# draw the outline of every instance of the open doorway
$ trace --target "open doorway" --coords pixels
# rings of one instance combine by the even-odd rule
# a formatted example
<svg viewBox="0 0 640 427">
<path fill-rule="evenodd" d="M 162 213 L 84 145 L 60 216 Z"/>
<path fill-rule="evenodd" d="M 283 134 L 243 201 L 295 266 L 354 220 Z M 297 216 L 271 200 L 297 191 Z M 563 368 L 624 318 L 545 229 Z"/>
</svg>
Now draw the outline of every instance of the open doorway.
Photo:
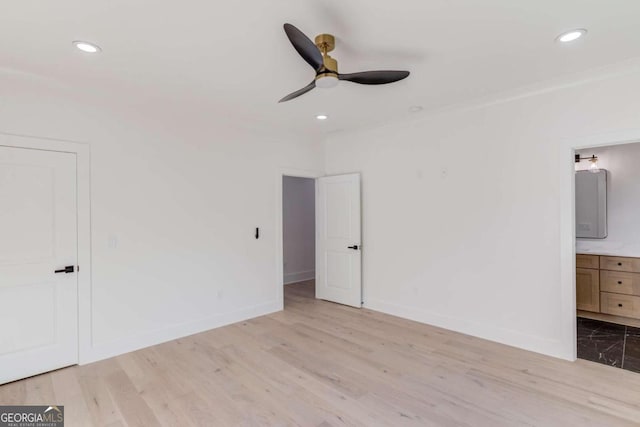
<svg viewBox="0 0 640 427">
<path fill-rule="evenodd" d="M 281 237 L 276 254 L 276 262 L 278 273 L 278 293 L 285 307 L 287 297 L 300 290 L 306 298 L 322 300 L 358 308 L 362 308 L 362 244 L 360 174 L 356 173 L 326 176 L 309 173 L 303 175 L 298 171 L 292 174 L 284 172 L 278 177 L 278 191 L 282 201 L 278 205 L 278 231 Z"/>
<path fill-rule="evenodd" d="M 640 223 L 637 219 L 640 208 L 640 169 L 636 166 L 640 160 L 640 142 L 576 150 L 575 202 L 576 265 L 577 357 L 583 359 L 640 373 Z"/>
<path fill-rule="evenodd" d="M 283 175 L 282 180 L 282 213 L 283 255 L 283 279 L 285 299 L 285 307 L 288 298 L 315 298 L 315 280 L 316 274 L 315 269 L 316 259 L 315 255 L 316 239 L 315 199 L 316 195 L 315 186 L 316 182 L 314 178 L 309 178 Z"/>
</svg>

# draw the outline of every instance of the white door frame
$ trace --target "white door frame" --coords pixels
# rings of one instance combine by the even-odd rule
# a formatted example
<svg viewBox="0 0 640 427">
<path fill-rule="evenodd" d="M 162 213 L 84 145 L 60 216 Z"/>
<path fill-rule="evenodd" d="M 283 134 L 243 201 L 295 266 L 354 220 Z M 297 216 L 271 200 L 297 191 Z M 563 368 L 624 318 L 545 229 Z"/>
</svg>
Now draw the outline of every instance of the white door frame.
<svg viewBox="0 0 640 427">
<path fill-rule="evenodd" d="M 77 236 L 78 264 L 80 268 L 77 274 L 78 288 L 78 365 L 89 361 L 92 345 L 91 333 L 92 329 L 91 318 L 91 238 L 90 197 L 90 144 L 56 139 L 9 134 L 0 132 L 0 146 L 38 150 L 71 153 L 76 154 L 77 216 Z"/>
<path fill-rule="evenodd" d="M 284 260 L 283 247 L 283 179 L 285 176 L 316 179 L 325 175 L 324 173 L 312 170 L 297 169 L 281 168 L 277 174 L 276 201 L 276 272 L 276 301 L 280 310 L 284 310 L 284 277 L 283 264 Z M 314 192 L 317 197 L 317 184 Z"/>
<path fill-rule="evenodd" d="M 577 358 L 576 290 L 575 263 L 576 254 L 575 219 L 575 165 L 573 161 L 576 150 L 640 142 L 640 129 L 630 129 L 623 131 L 587 136 L 579 138 L 566 139 L 559 144 L 561 148 L 559 153 L 560 165 L 560 233 L 560 274 L 562 315 L 566 317 L 562 325 L 562 341 L 566 347 L 565 358 L 574 362 Z"/>
</svg>

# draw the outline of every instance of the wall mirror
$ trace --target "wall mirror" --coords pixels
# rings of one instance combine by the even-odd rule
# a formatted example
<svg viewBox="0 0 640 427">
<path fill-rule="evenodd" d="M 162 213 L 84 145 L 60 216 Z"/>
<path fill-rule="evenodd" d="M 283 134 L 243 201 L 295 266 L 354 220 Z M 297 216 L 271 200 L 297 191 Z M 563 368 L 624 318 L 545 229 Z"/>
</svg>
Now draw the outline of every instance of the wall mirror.
<svg viewBox="0 0 640 427">
<path fill-rule="evenodd" d="M 603 239 L 607 237 L 607 171 L 603 169 L 595 171 L 586 170 L 576 172 L 575 181 L 575 193 L 576 201 L 575 205 L 576 219 L 576 238 L 582 238 Z"/>
</svg>

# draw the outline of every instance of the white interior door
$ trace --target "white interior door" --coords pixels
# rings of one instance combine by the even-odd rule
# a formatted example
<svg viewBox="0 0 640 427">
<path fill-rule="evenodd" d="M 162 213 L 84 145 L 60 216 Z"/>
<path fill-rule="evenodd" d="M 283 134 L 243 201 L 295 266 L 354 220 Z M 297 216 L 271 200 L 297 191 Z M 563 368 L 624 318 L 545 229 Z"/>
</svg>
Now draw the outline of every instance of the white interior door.
<svg viewBox="0 0 640 427">
<path fill-rule="evenodd" d="M 316 263 L 316 298 L 356 307 L 362 307 L 361 264 L 361 220 L 360 175 L 356 174 L 341 175 L 318 178 L 318 193 L 316 207 L 317 234 Z"/>
<path fill-rule="evenodd" d="M 73 273 L 54 273 L 54 271 L 77 265 L 76 154 L 5 147 L 0 147 L 0 384 L 78 363 L 78 337 L 77 275 Z"/>
</svg>

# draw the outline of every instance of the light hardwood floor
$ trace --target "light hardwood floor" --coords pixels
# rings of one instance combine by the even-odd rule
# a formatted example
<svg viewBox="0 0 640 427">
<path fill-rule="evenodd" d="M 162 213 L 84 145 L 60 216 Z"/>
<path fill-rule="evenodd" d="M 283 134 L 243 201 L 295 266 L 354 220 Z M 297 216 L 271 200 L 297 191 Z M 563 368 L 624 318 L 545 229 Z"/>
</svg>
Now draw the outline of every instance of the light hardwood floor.
<svg viewBox="0 0 640 427">
<path fill-rule="evenodd" d="M 0 404 L 64 404 L 67 426 L 216 426 L 291 425 L 328 427 L 346 425 L 381 426 L 640 426 L 640 375 L 584 361 L 571 363 L 363 309 L 359 310 L 313 299 L 313 282 L 286 286 L 285 311 L 173 341 L 86 366 L 67 368 L 0 387 Z"/>
</svg>

